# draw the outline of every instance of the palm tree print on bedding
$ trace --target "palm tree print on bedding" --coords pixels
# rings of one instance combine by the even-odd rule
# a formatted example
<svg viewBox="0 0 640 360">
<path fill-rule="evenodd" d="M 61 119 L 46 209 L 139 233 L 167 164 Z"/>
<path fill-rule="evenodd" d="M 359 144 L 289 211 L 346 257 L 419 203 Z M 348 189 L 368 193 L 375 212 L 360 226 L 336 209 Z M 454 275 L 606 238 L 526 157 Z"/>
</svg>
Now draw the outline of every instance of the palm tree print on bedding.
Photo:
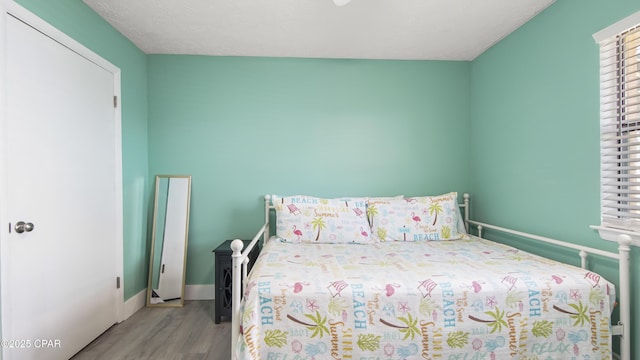
<svg viewBox="0 0 640 360">
<path fill-rule="evenodd" d="M 367 198 L 343 199 L 326 199 L 308 196 L 293 196 L 283 197 L 273 196 L 272 201 L 276 211 L 276 236 L 282 241 L 288 242 L 317 243 L 369 243 L 376 241 L 370 235 L 370 229 L 367 217 Z"/>
<path fill-rule="evenodd" d="M 237 345 L 238 359 L 347 359 L 372 358 L 389 360 L 422 358 L 441 359 L 611 359 L 610 315 L 615 298 L 613 285 L 600 276 L 579 268 L 558 263 L 503 245 L 480 239 L 448 241 L 406 242 L 382 242 L 365 245 L 315 243 L 317 228 L 309 243 L 287 243 L 272 241 L 266 244 L 249 277 L 242 319 L 243 335 Z"/>
</svg>

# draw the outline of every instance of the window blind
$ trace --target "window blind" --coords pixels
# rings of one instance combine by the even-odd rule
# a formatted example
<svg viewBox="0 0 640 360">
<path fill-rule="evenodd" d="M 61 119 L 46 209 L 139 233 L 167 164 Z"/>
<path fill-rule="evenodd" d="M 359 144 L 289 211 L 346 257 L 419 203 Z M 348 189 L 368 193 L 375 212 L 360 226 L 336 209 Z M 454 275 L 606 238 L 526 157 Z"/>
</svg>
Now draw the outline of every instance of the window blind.
<svg viewBox="0 0 640 360">
<path fill-rule="evenodd" d="M 601 203 L 602 225 L 637 231 L 640 231 L 640 25 L 600 42 L 600 113 L 601 153 Z"/>
</svg>

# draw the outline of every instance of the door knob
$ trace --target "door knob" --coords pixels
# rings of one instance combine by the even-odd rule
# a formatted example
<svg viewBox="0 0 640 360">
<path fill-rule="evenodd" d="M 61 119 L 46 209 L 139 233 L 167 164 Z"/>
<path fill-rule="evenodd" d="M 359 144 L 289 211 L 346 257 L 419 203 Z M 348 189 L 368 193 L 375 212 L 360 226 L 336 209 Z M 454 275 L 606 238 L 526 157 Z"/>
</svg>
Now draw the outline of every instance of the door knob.
<svg viewBox="0 0 640 360">
<path fill-rule="evenodd" d="M 16 223 L 14 228 L 17 233 L 30 232 L 34 229 L 34 227 L 33 223 L 21 221 L 20 221 Z"/>
</svg>

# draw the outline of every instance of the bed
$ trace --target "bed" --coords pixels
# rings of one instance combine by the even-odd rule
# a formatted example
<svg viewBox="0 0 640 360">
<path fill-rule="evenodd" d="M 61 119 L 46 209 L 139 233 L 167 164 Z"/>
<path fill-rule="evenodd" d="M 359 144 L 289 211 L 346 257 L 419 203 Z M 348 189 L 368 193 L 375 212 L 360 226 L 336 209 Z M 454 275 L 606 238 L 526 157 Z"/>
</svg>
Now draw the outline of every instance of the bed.
<svg viewBox="0 0 640 360">
<path fill-rule="evenodd" d="M 244 252 L 250 251 L 253 244 L 262 239 L 263 248 L 249 275 L 243 268 L 242 242 L 233 242 L 234 292 L 232 327 L 232 357 L 238 359 L 610 359 L 612 355 L 612 335 L 622 335 L 621 359 L 629 359 L 628 269 L 629 241 L 623 241 L 619 255 L 566 243 L 581 253 L 583 268 L 563 264 L 466 233 L 469 225 L 479 226 L 479 233 L 488 228 L 559 245 L 557 240 L 539 237 L 469 220 L 469 195 L 459 207 L 456 192 L 432 197 L 414 197 L 320 199 L 306 196 L 265 198 L 265 223 Z M 620 322 L 611 327 L 611 313 L 616 303 L 616 288 L 603 277 L 584 268 L 589 253 L 621 260 Z M 275 236 L 271 236 L 269 219 L 272 211 L 276 211 Z"/>
</svg>

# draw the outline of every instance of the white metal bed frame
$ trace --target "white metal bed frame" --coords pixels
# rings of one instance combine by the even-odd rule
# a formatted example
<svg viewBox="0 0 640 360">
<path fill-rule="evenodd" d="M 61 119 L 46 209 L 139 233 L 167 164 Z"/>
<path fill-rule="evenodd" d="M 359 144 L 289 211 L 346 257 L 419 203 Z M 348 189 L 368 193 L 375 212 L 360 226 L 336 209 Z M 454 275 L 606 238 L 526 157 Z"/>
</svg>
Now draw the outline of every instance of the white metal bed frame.
<svg viewBox="0 0 640 360">
<path fill-rule="evenodd" d="M 464 212 L 464 221 L 468 232 L 470 225 L 476 225 L 478 233 L 478 237 L 482 238 L 482 230 L 488 229 L 532 240 L 539 241 L 573 250 L 579 251 L 582 269 L 586 269 L 587 257 L 591 254 L 618 260 L 619 266 L 619 285 L 617 289 L 618 301 L 620 308 L 620 319 L 618 323 L 611 326 L 611 336 L 620 336 L 620 349 L 619 360 L 631 360 L 631 316 L 630 311 L 631 303 L 630 298 L 631 290 L 630 265 L 631 237 L 625 234 L 619 235 L 617 239 L 618 245 L 618 253 L 611 252 L 575 244 L 479 222 L 469 219 L 469 209 L 470 195 L 466 193 L 463 195 L 464 201 L 460 206 Z M 240 336 L 240 322 L 242 317 L 240 312 L 242 296 L 245 290 L 247 274 L 248 255 L 262 237 L 264 245 L 269 239 L 270 219 L 270 210 L 275 209 L 271 202 L 271 195 L 265 195 L 265 223 L 256 234 L 248 246 L 242 252 L 244 244 L 241 240 L 237 239 L 231 242 L 232 256 L 232 322 L 231 357 L 234 358 L 236 344 Z"/>
</svg>

